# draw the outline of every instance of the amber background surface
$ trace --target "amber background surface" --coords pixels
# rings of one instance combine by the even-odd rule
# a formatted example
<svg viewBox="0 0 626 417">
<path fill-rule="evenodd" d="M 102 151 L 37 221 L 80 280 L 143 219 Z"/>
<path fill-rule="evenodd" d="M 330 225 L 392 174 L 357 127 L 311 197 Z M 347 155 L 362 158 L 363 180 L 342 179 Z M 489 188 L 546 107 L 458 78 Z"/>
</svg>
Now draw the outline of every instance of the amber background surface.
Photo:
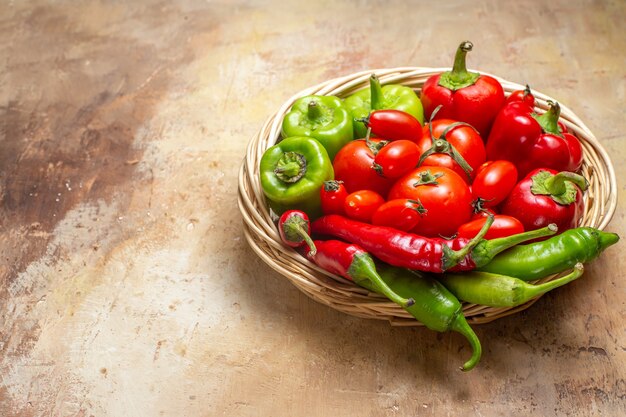
<svg viewBox="0 0 626 417">
<path fill-rule="evenodd" d="M 236 200 L 238 171 L 249 140 L 267 118 L 293 93 L 327 79 L 371 68 L 410 66 L 450 67 L 455 47 L 465 38 L 475 42 L 469 66 L 524 84 L 560 100 L 580 116 L 612 156 L 619 182 L 619 207 L 607 229 L 625 236 L 626 120 L 626 3 L 622 1 L 315 1 L 141 1 L 131 2 L 4 0 L 0 14 L 0 416 L 427 416 L 626 415 L 625 260 L 621 243 L 590 264 L 583 278 L 546 296 L 524 312 L 475 328 L 485 348 L 482 363 L 467 375 L 456 369 L 469 354 L 467 343 L 458 334 L 438 334 L 423 328 L 393 328 L 385 322 L 352 318 L 311 300 L 263 263 L 246 244 Z"/>
</svg>

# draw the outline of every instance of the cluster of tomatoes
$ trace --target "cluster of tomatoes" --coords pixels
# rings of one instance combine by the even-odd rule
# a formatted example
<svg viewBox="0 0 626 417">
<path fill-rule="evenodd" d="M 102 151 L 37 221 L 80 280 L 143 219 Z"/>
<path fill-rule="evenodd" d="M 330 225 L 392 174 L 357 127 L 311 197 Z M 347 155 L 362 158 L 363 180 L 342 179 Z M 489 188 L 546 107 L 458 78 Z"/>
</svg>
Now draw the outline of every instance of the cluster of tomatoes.
<svg viewBox="0 0 626 417">
<path fill-rule="evenodd" d="M 428 237 L 448 237 L 457 236 L 470 238 L 476 235 L 490 214 L 494 215 L 494 222 L 485 237 L 489 239 L 524 232 L 524 225 L 516 217 L 509 215 L 506 200 L 518 182 L 518 171 L 512 162 L 505 160 L 487 161 L 485 143 L 478 131 L 468 124 L 448 119 L 436 119 L 422 127 L 415 117 L 402 111 L 389 109 L 372 111 L 366 123 L 373 137 L 351 141 L 338 152 L 333 161 L 335 180 L 326 182 L 321 190 L 322 211 L 326 214 L 340 214 L 359 221 L 386 226 Z"/>
</svg>

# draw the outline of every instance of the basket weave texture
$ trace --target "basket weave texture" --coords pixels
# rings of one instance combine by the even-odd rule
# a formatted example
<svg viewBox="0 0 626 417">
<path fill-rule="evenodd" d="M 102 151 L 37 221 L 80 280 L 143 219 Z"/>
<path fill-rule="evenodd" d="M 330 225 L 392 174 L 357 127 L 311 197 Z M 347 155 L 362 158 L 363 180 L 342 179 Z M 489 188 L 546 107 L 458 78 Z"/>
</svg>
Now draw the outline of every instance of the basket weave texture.
<svg viewBox="0 0 626 417">
<path fill-rule="evenodd" d="M 411 87 L 419 94 L 424 83 L 430 76 L 450 69 L 447 68 L 404 67 L 400 68 L 368 70 L 327 81 L 299 92 L 284 103 L 275 114 L 268 118 L 264 125 L 250 141 L 239 174 L 238 203 L 244 222 L 244 234 L 249 244 L 261 259 L 313 299 L 350 315 L 366 318 L 388 320 L 392 325 L 413 326 L 421 324 L 399 306 L 380 295 L 372 293 L 343 278 L 324 271 L 292 249 L 282 244 L 264 197 L 259 178 L 259 163 L 264 151 L 279 141 L 282 120 L 296 99 L 308 95 L 334 95 L 344 98 L 357 91 L 369 87 L 369 77 L 374 72 L 383 84 L 400 84 Z M 581 225 L 602 229 L 606 227 L 615 211 L 617 199 L 617 184 L 614 170 L 608 155 L 592 133 L 572 111 L 561 103 L 561 120 L 573 134 L 579 138 L 583 146 L 584 160 L 581 172 L 589 182 L 589 189 L 584 193 L 585 213 Z M 539 298 L 514 308 L 496 308 L 467 303 L 463 303 L 463 311 L 470 324 L 485 323 L 524 310 Z M 537 109 L 546 110 L 548 100 L 557 101 L 534 90 Z M 499 80 L 507 94 L 525 87 L 489 74 Z M 541 282 L 552 280 L 555 276 L 544 278 Z"/>
</svg>

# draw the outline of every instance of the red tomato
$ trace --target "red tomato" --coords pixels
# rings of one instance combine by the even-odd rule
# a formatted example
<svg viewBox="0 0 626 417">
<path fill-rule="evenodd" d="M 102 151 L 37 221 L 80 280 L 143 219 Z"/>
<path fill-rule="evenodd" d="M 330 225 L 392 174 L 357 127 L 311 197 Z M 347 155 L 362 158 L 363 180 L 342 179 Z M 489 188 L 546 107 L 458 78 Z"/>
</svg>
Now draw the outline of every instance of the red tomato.
<svg viewBox="0 0 626 417">
<path fill-rule="evenodd" d="M 325 181 L 323 186 L 320 191 L 322 211 L 325 214 L 345 214 L 344 207 L 344 202 L 348 194 L 345 187 L 341 181 L 332 180 L 330 181 Z"/>
<path fill-rule="evenodd" d="M 514 164 L 505 160 L 498 160 L 496 161 L 489 161 L 480 166 L 477 171 L 476 176 L 472 184 L 472 192 L 475 199 L 480 199 L 481 206 L 487 208 L 494 207 L 501 203 L 510 193 L 517 183 L 518 175 L 517 170 Z"/>
<path fill-rule="evenodd" d="M 470 181 L 467 173 L 452 157 L 450 151 L 445 148 L 453 147 L 467 163 L 471 169 L 469 175 L 473 178 L 478 167 L 486 161 L 486 152 L 483 140 L 478 132 L 473 128 L 467 124 L 454 127 L 445 134 L 445 139 L 443 136 L 444 132 L 448 127 L 457 122 L 450 119 L 439 119 L 432 122 L 432 134 L 435 139 L 434 146 L 429 125 L 424 126 L 422 137 L 418 143 L 418 146 L 422 155 L 433 148 L 434 153 L 423 160 L 422 165 L 427 166 L 442 166 L 451 169 L 456 172 L 469 183 Z"/>
<path fill-rule="evenodd" d="M 395 199 L 387 202 L 380 206 L 373 215 L 372 222 L 375 225 L 389 226 L 404 231 L 409 231 L 417 226 L 421 218 L 426 212 L 420 202 L 408 199 Z"/>
<path fill-rule="evenodd" d="M 389 143 L 382 147 L 375 156 L 374 163 L 374 168 L 381 176 L 389 178 L 398 178 L 407 173 L 416 167 L 420 157 L 420 151 L 418 147 L 415 143 L 408 140 L 398 140 Z"/>
<path fill-rule="evenodd" d="M 374 159 L 374 153 L 365 140 L 354 140 L 342 147 L 334 158 L 333 165 L 336 180 L 343 181 L 345 187 L 348 193 L 366 189 L 372 190 L 385 197 L 393 184 L 393 179 L 385 178 L 378 174 L 373 167 Z M 380 139 L 371 139 L 371 142 L 375 145 L 379 143 Z"/>
<path fill-rule="evenodd" d="M 472 196 L 469 187 L 460 175 L 448 168 L 435 166 L 424 166 L 414 170 L 397 180 L 389 193 L 389 200 L 402 198 L 406 198 L 420 201 L 427 212 L 415 228 L 410 231 L 423 236 L 432 237 L 440 235 L 446 237 L 454 235 L 460 225 L 469 221 L 473 213 Z"/>
<path fill-rule="evenodd" d="M 515 234 L 524 232 L 524 227 L 520 221 L 513 217 L 505 215 L 495 215 L 493 224 L 491 225 L 484 238 L 487 239 L 491 239 L 509 236 Z M 459 227 L 457 236 L 460 237 L 470 239 L 476 236 L 487 221 L 487 217 L 483 217 L 464 224 Z"/>
<path fill-rule="evenodd" d="M 383 139 L 392 141 L 397 140 L 409 140 L 416 142 L 422 137 L 422 126 L 418 120 L 410 114 L 403 111 L 390 109 L 372 111 L 368 118 L 367 126 L 371 128 L 372 134 Z"/>
<path fill-rule="evenodd" d="M 364 222 L 371 223 L 374 213 L 379 207 L 385 203 L 384 198 L 379 194 L 370 190 L 359 190 L 348 195 L 345 200 L 344 207 L 345 214 L 352 219 Z"/>
</svg>

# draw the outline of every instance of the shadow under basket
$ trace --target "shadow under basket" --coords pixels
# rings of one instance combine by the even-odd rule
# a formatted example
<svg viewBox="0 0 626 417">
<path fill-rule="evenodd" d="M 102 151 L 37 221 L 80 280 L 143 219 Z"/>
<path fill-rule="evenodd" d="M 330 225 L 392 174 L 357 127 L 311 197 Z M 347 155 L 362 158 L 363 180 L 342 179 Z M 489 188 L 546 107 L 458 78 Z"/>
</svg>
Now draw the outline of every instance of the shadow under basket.
<svg viewBox="0 0 626 417">
<path fill-rule="evenodd" d="M 308 95 L 334 95 L 344 98 L 357 91 L 369 87 L 369 76 L 375 72 L 382 84 L 400 84 L 411 87 L 419 94 L 422 86 L 430 76 L 450 69 L 448 68 L 405 67 L 401 68 L 368 70 L 331 80 L 303 90 L 284 103 L 275 114 L 268 118 L 264 125 L 248 144 L 246 155 L 239 173 L 238 204 L 244 220 L 244 233 L 247 241 L 260 258 L 314 300 L 351 315 L 365 318 L 387 320 L 393 325 L 402 326 L 423 325 L 400 307 L 383 296 L 368 291 L 347 280 L 324 271 L 292 249 L 282 244 L 276 226 L 272 220 L 261 186 L 259 176 L 259 162 L 265 150 L 276 143 L 280 138 L 282 120 L 296 99 Z M 561 104 L 561 120 L 582 143 L 584 155 L 582 174 L 589 182 L 589 189 L 584 193 L 585 213 L 580 225 L 602 229 L 606 227 L 615 211 L 617 199 L 617 186 L 614 169 L 606 152 L 592 133 L 573 112 Z M 535 302 L 538 298 L 513 308 L 496 308 L 467 303 L 463 303 L 463 312 L 470 324 L 485 323 L 524 310 Z M 525 87 L 489 74 L 500 81 L 507 95 L 516 90 L 521 90 Z M 557 101 L 534 90 L 537 109 L 546 110 L 548 100 Z M 538 282 L 545 282 L 557 277 L 553 275 Z"/>
</svg>

